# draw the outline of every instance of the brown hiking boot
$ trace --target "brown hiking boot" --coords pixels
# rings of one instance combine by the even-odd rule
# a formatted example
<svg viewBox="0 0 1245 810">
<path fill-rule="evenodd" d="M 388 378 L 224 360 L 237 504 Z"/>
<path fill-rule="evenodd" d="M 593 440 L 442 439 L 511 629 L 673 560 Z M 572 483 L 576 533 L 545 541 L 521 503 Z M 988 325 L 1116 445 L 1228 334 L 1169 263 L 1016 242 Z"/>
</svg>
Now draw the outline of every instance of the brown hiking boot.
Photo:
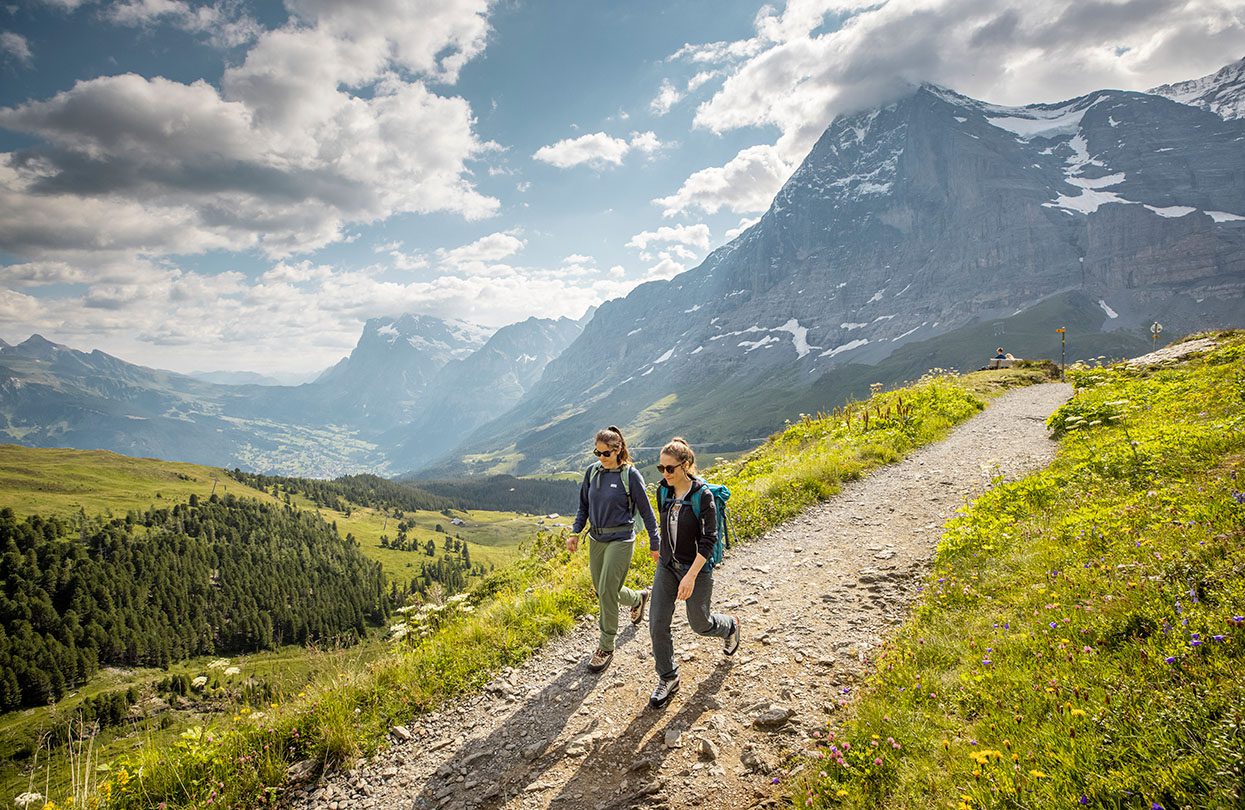
<svg viewBox="0 0 1245 810">
<path fill-rule="evenodd" d="M 643 621 L 645 607 L 649 599 L 650 593 L 650 589 L 645 589 L 640 592 L 640 604 L 630 609 L 630 618 L 632 623 L 637 625 Z"/>
<path fill-rule="evenodd" d="M 589 661 L 588 668 L 591 672 L 600 672 L 607 668 L 612 660 L 613 655 L 613 651 L 606 651 L 598 648 Z"/>
</svg>

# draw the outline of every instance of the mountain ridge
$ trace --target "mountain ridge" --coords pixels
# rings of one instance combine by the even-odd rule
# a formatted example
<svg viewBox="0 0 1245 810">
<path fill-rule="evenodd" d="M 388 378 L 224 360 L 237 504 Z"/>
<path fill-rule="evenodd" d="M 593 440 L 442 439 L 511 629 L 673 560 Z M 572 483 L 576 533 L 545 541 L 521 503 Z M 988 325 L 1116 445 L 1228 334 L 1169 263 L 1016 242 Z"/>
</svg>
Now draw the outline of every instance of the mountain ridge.
<svg viewBox="0 0 1245 810">
<path fill-rule="evenodd" d="M 463 464 L 479 472 L 527 472 L 576 466 L 579 447 L 600 424 L 629 422 L 638 442 L 661 444 L 655 426 L 701 440 L 743 440 L 743 432 L 711 435 L 700 427 L 705 386 L 729 400 L 762 385 L 773 393 L 769 406 L 753 400 L 750 411 L 764 408 L 772 431 L 814 387 L 834 397 L 849 393 L 833 382 L 846 364 L 878 364 L 907 342 L 935 339 L 968 325 L 1021 314 L 1060 294 L 1076 294 L 1105 316 L 1093 334 L 1078 335 L 1072 356 L 1096 356 L 1109 346 L 1140 345 L 1152 320 L 1163 320 L 1172 334 L 1239 322 L 1245 279 L 1245 186 L 1244 122 L 1160 96 L 1102 89 L 1063 102 L 1012 107 L 988 104 L 936 86 L 922 84 L 908 96 L 881 107 L 835 118 L 757 223 L 692 269 L 667 282 L 650 282 L 601 307 L 581 336 L 546 371 L 545 378 L 496 426 L 484 426 L 433 468 L 442 474 Z M 989 338 L 979 350 L 983 361 L 998 339 Z M 682 324 L 684 331 L 650 328 L 656 324 Z M 755 412 L 740 420 L 756 427 Z"/>
</svg>

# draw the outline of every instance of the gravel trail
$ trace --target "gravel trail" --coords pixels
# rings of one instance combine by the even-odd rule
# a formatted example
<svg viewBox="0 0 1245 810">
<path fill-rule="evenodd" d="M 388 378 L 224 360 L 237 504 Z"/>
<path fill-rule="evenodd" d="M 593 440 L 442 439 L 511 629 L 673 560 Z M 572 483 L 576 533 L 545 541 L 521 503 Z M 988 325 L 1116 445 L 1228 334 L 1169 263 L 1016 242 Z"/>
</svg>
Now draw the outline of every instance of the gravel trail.
<svg viewBox="0 0 1245 810">
<path fill-rule="evenodd" d="M 598 676 L 582 666 L 596 641 L 595 619 L 584 620 L 570 635 L 550 642 L 521 668 L 504 671 L 478 695 L 415 722 L 408 740 L 399 739 L 369 763 L 292 793 L 292 806 L 335 810 L 457 808 L 472 809 L 694 807 L 704 810 L 780 806 L 771 773 L 834 713 L 837 696 L 865 675 L 869 653 L 906 615 L 932 559 L 943 523 L 962 505 L 984 491 L 995 473 L 1012 480 L 1048 465 L 1056 451 L 1043 422 L 1071 394 L 1069 385 L 1052 383 L 1011 390 L 938 443 L 845 486 L 840 494 L 731 553 L 715 576 L 714 610 L 739 614 L 743 630 L 741 650 L 731 659 L 722 655 L 720 640 L 694 636 L 679 609 L 675 615 L 675 645 L 683 688 L 662 712 L 647 710 L 647 699 L 655 681 L 646 623 L 633 628 L 625 617 L 613 664 Z"/>
</svg>

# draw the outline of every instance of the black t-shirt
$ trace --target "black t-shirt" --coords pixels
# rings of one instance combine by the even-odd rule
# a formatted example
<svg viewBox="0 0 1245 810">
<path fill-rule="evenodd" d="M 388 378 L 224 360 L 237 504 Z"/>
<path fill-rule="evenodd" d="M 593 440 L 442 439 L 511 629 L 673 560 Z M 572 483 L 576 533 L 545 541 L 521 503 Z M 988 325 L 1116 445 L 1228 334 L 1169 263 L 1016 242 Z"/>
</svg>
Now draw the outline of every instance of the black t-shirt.
<svg viewBox="0 0 1245 810">
<path fill-rule="evenodd" d="M 677 500 L 671 487 L 662 482 L 659 486 L 661 549 L 660 563 L 667 564 L 673 559 L 684 565 L 693 565 L 697 552 L 709 560 L 716 540 L 717 522 L 715 502 L 709 490 L 699 480 L 695 481 L 683 500 Z M 691 504 L 693 498 L 700 498 L 700 521 L 697 520 Z"/>
</svg>

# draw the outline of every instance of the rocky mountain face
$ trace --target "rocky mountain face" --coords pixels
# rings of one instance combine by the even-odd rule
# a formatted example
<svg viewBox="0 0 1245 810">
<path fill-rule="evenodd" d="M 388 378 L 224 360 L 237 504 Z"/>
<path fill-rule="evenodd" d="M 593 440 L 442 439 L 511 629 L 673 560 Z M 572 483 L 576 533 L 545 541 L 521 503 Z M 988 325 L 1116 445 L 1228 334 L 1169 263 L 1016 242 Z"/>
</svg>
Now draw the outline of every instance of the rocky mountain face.
<svg viewBox="0 0 1245 810">
<path fill-rule="evenodd" d="M 1105 90 L 1057 104 L 1002 108 L 929 84 L 886 106 L 835 119 L 756 225 L 674 280 L 644 284 L 625 298 L 607 303 L 511 413 L 484 427 L 437 467 L 440 473 L 459 468 L 467 455 L 476 471 L 523 471 L 578 467 L 593 431 L 606 424 L 626 425 L 634 444 L 654 446 L 676 432 L 709 450 L 748 446 L 803 410 L 826 409 L 875 381 L 898 382 L 933 366 L 978 368 L 999 344 L 1018 356 L 1060 356 L 1055 327 L 1068 327 L 1070 358 L 1139 351 L 1149 345 L 1148 327 L 1158 319 L 1169 337 L 1204 328 L 1245 324 L 1245 121 L 1236 117 L 1245 84 L 1245 60 L 1205 79 L 1145 93 Z"/>
<path fill-rule="evenodd" d="M 17 346 L 0 345 L 0 439 L 35 446 L 105 449 L 126 454 L 308 476 L 330 477 L 350 472 L 400 472 L 426 456 L 420 436 L 429 436 L 440 452 L 463 438 L 471 429 L 513 406 L 548 364 L 582 329 L 575 321 L 530 319 L 493 333 L 479 326 L 420 316 L 368 320 L 355 351 L 310 383 L 297 386 L 215 384 L 189 376 L 135 366 L 99 351 L 85 353 L 33 336 Z"/>
<path fill-rule="evenodd" d="M 403 469 L 412 469 L 443 454 L 474 429 L 507 412 L 537 383 L 549 362 L 556 358 L 582 331 L 581 323 L 565 318 L 555 320 L 534 318 L 499 329 L 481 348 L 467 356 L 444 365 L 428 387 L 424 405 L 416 419 L 390 432 L 382 444 L 392 448 L 390 455 Z"/>
</svg>

